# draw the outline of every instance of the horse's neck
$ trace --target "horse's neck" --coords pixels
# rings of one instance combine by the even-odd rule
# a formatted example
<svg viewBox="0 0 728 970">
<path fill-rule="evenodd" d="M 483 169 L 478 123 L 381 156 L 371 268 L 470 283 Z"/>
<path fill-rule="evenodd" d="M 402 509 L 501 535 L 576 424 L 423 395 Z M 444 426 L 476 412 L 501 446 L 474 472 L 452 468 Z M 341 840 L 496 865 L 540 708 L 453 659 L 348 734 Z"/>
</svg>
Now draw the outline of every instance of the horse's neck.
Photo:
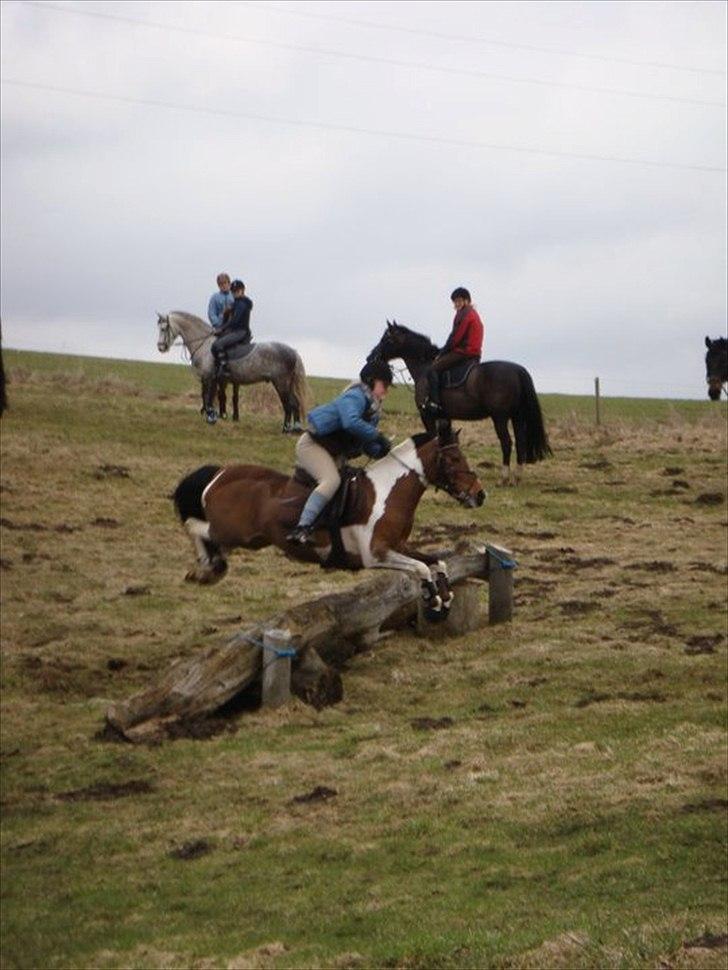
<svg viewBox="0 0 728 970">
<path fill-rule="evenodd" d="M 409 371 L 412 378 L 415 382 L 422 376 L 431 364 L 433 359 L 424 359 L 420 357 L 416 358 L 408 355 L 402 358 Z"/>
<path fill-rule="evenodd" d="M 193 315 L 172 314 L 174 325 L 189 350 L 191 345 L 193 350 L 195 345 L 199 346 L 207 337 L 213 337 L 213 330 L 200 319 L 192 316 Z"/>
<path fill-rule="evenodd" d="M 371 479 L 382 502 L 390 496 L 395 488 L 410 495 L 411 483 L 416 483 L 416 488 L 412 489 L 412 499 L 416 505 L 424 492 L 427 484 L 422 463 L 412 439 L 408 439 L 393 449 L 389 454 L 366 468 L 365 473 Z"/>
</svg>

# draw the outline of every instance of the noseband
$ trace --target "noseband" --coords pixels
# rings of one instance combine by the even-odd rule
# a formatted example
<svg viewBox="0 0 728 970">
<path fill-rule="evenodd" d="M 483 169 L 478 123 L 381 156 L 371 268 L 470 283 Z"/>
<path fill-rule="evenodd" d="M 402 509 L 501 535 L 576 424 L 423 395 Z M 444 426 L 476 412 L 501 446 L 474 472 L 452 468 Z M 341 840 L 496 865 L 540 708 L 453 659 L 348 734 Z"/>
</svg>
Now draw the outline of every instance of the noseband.
<svg viewBox="0 0 728 970">
<path fill-rule="evenodd" d="M 455 486 L 448 482 L 442 483 L 441 479 L 443 452 L 454 448 L 458 448 L 458 444 L 451 444 L 438 447 L 437 453 L 436 474 L 438 481 L 434 482 L 436 490 L 441 489 L 453 497 L 458 498 L 469 494 L 470 488 L 477 480 L 477 474 L 472 471 L 468 471 L 469 480 L 467 490 L 456 491 Z"/>
</svg>

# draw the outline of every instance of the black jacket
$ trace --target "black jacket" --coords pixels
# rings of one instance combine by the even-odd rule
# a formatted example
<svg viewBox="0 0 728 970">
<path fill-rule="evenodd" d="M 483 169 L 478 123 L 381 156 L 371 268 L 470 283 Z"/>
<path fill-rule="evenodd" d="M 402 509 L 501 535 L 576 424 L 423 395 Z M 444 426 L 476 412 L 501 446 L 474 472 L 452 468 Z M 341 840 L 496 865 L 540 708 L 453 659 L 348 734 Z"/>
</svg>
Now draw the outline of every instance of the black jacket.
<svg viewBox="0 0 728 970">
<path fill-rule="evenodd" d="M 220 330 L 220 334 L 225 333 L 240 332 L 241 340 L 250 341 L 252 337 L 250 329 L 250 314 L 253 307 L 253 302 L 246 296 L 235 298 L 230 315 L 228 319 Z"/>
</svg>

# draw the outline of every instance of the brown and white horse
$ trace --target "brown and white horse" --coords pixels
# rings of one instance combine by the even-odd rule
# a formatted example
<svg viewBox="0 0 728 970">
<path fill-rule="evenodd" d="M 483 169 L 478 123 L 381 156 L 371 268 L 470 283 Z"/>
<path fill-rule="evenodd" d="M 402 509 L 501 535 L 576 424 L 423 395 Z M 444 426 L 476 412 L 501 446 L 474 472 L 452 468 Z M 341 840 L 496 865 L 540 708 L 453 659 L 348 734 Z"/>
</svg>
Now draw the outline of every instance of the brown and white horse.
<svg viewBox="0 0 728 970">
<path fill-rule="evenodd" d="M 326 526 L 316 529 L 308 546 L 290 542 L 285 537 L 297 520 L 309 490 L 295 478 L 258 465 L 203 466 L 183 479 L 174 491 L 174 503 L 196 551 L 197 565 L 185 578 L 205 585 L 220 580 L 227 570 L 226 555 L 235 548 L 258 549 L 274 544 L 289 557 L 313 563 L 354 570 L 381 567 L 411 572 L 421 580 L 423 595 L 433 613 L 446 612 L 452 599 L 445 566 L 437 557 L 409 550 L 406 544 L 412 530 L 416 507 L 429 484 L 444 490 L 464 506 L 472 508 L 482 505 L 486 495 L 474 472 L 469 467 L 456 438 L 449 429 L 438 436 L 420 434 L 403 441 L 385 457 L 360 470 L 348 494 L 340 522 L 341 545 L 333 550 L 337 559 L 332 562 L 333 534 Z"/>
</svg>

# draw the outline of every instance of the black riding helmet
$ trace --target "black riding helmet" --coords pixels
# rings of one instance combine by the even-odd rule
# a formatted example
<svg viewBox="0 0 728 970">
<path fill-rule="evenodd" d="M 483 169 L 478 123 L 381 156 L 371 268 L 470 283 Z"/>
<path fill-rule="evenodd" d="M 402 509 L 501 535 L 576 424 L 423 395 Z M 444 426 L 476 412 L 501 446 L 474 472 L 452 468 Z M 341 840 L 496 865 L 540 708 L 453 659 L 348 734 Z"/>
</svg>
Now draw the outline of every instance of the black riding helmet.
<svg viewBox="0 0 728 970">
<path fill-rule="evenodd" d="M 362 383 L 366 384 L 371 388 L 376 380 L 381 380 L 389 387 L 393 382 L 393 373 L 391 367 L 386 361 L 380 360 L 375 360 L 366 363 L 360 372 L 359 376 Z"/>
</svg>

